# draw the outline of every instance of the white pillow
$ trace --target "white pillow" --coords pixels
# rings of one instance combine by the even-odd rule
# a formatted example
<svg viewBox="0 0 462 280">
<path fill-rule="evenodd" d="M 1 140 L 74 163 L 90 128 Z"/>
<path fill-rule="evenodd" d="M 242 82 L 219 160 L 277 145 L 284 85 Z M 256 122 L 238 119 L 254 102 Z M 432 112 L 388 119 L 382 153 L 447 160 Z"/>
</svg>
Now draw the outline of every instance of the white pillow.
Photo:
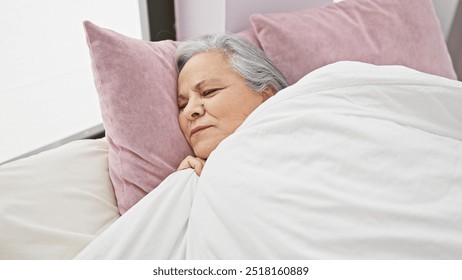
<svg viewBox="0 0 462 280">
<path fill-rule="evenodd" d="M 75 141 L 55 149 L 27 158 L 19 160 L 0 166 L 0 259 L 71 259 L 91 241 L 103 229 L 119 217 L 112 185 L 109 177 L 107 164 L 108 146 L 105 138 L 96 140 L 83 140 Z"/>
</svg>

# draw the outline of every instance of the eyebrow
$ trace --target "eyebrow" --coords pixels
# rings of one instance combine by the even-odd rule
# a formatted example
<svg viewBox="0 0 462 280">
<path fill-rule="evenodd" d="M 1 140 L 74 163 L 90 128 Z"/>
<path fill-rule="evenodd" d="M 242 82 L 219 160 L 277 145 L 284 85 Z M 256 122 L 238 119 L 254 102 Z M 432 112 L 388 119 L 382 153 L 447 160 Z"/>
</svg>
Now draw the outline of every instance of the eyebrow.
<svg viewBox="0 0 462 280">
<path fill-rule="evenodd" d="M 212 83 L 221 82 L 221 80 L 219 79 L 213 78 L 211 79 L 203 80 L 199 82 L 194 86 L 195 90 L 199 91 L 204 85 L 204 84 L 208 83 Z"/>
</svg>

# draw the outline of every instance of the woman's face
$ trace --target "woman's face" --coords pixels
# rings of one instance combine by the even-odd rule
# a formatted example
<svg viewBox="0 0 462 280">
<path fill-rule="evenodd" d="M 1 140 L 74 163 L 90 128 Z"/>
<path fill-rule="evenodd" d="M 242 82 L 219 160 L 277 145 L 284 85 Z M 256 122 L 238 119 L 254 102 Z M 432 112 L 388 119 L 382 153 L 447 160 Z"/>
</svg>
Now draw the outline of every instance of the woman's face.
<svg viewBox="0 0 462 280">
<path fill-rule="evenodd" d="M 182 131 L 197 157 L 207 159 L 209 155 L 221 141 L 234 132 L 243 122 L 255 108 L 275 92 L 267 89 L 264 93 L 259 93 L 253 90 L 246 84 L 245 80 L 230 67 L 227 59 L 224 54 L 217 52 L 205 52 L 193 56 L 185 65 L 179 75 L 178 82 L 178 104 L 180 109 L 179 118 L 179 123 Z"/>
</svg>

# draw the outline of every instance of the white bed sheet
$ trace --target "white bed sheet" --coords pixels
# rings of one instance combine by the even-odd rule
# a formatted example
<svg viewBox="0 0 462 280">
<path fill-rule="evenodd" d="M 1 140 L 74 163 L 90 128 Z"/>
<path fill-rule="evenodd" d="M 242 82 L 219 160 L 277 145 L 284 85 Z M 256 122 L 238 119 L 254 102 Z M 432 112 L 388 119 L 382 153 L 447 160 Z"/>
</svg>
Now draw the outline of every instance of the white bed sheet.
<svg viewBox="0 0 462 280">
<path fill-rule="evenodd" d="M 338 62 L 314 71 L 292 86 L 282 91 L 255 110 L 235 133 L 223 141 L 211 155 L 200 178 L 190 170 L 174 173 L 117 221 L 78 255 L 78 259 L 462 259 L 462 109 L 462 83 L 422 73 L 400 66 L 377 66 L 356 62 Z"/>
</svg>

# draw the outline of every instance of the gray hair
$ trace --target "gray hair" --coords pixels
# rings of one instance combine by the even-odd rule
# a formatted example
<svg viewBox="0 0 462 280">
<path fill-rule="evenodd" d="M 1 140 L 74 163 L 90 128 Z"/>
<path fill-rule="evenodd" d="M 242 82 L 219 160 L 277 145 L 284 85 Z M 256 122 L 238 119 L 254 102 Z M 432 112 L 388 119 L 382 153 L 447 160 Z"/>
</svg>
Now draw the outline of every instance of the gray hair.
<svg viewBox="0 0 462 280">
<path fill-rule="evenodd" d="M 221 52 L 227 56 L 232 69 L 245 79 L 247 83 L 254 91 L 261 92 L 270 87 L 278 91 L 288 86 L 287 82 L 283 75 L 264 53 L 247 40 L 241 39 L 233 35 L 223 34 L 218 34 L 214 35 L 206 35 L 194 38 L 184 42 L 178 46 L 175 56 L 175 61 L 178 73 L 180 73 L 186 63 L 195 55 L 203 52 L 214 51 Z"/>
</svg>

